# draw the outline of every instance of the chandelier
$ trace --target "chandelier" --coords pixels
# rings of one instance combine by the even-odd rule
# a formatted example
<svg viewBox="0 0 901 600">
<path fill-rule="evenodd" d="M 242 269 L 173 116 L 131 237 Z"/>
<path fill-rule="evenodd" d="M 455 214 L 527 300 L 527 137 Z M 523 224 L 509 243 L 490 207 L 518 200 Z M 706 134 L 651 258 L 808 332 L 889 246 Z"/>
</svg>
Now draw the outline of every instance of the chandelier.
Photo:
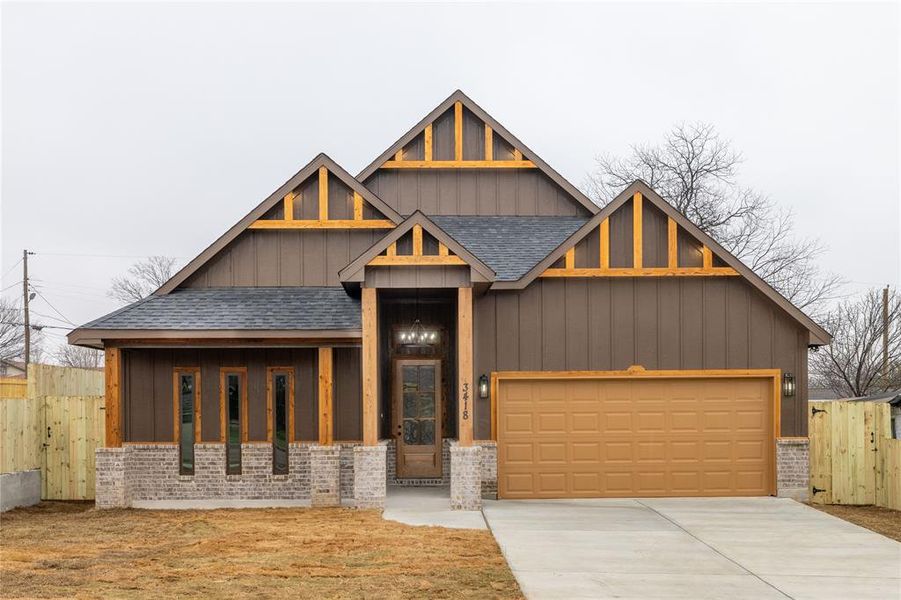
<svg viewBox="0 0 901 600">
<path fill-rule="evenodd" d="M 419 319 L 416 319 L 408 330 L 402 331 L 398 334 L 398 340 L 400 344 L 409 347 L 429 348 L 439 341 L 439 336 L 437 330 L 424 327 Z"/>
</svg>

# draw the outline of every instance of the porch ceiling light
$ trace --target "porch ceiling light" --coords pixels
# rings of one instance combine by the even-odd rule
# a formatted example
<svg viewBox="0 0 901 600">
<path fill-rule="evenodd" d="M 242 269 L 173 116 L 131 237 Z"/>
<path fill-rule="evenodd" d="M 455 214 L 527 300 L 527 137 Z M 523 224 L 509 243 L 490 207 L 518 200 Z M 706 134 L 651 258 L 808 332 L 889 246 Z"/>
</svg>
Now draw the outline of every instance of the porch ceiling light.
<svg viewBox="0 0 901 600">
<path fill-rule="evenodd" d="M 416 319 L 409 330 L 401 331 L 398 335 L 398 340 L 402 345 L 410 347 L 431 347 L 439 341 L 439 336 L 437 330 L 425 328 L 421 323 L 419 319 Z"/>
</svg>

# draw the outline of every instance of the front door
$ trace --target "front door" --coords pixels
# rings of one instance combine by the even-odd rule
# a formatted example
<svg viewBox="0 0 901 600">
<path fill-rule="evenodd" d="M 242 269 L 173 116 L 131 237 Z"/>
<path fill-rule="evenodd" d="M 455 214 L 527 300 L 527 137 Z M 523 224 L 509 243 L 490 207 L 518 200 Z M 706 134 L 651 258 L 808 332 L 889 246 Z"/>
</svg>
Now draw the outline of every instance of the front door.
<svg viewBox="0 0 901 600">
<path fill-rule="evenodd" d="M 441 460 L 441 377 L 439 360 L 398 359 L 395 364 L 394 383 L 394 406 L 396 445 L 396 469 L 398 478 L 441 478 L 442 465 Z"/>
</svg>

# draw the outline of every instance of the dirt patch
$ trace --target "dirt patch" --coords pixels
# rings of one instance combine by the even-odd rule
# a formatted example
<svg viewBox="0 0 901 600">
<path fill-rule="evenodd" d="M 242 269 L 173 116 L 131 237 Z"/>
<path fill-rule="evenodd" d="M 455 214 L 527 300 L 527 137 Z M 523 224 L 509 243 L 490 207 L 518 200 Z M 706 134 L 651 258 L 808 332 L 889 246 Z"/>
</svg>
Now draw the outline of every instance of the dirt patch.
<svg viewBox="0 0 901 600">
<path fill-rule="evenodd" d="M 825 505 L 819 505 L 811 504 L 812 507 L 878 533 L 895 540 L 901 542 L 901 511 L 881 507 L 871 506 Z"/>
<path fill-rule="evenodd" d="M 382 520 L 378 512 L 343 509 L 256 509 L 197 511 L 94 510 L 91 505 L 51 502 L 3 514 L 0 524 L 0 597 L 76 597 L 80 598 L 209 597 L 384 598 L 519 598 L 523 597 L 490 532 L 409 526 Z"/>
</svg>

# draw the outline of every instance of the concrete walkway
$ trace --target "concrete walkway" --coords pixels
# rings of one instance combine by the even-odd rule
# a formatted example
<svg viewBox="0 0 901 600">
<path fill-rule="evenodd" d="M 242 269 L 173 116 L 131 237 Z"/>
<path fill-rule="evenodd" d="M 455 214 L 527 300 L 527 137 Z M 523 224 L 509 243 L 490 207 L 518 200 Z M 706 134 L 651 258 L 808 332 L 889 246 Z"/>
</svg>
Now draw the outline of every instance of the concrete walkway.
<svg viewBox="0 0 901 600">
<path fill-rule="evenodd" d="M 791 500 L 770 498 L 712 499 L 488 501 L 482 511 L 526 596 L 531 599 L 559 598 L 728 599 L 901 599 L 901 544 Z"/>
<path fill-rule="evenodd" d="M 413 487 L 389 486 L 387 490 L 386 503 L 382 518 L 411 525 L 422 525 L 470 529 L 488 529 L 480 511 L 456 511 L 450 509 L 450 495 L 448 487 Z"/>
</svg>

